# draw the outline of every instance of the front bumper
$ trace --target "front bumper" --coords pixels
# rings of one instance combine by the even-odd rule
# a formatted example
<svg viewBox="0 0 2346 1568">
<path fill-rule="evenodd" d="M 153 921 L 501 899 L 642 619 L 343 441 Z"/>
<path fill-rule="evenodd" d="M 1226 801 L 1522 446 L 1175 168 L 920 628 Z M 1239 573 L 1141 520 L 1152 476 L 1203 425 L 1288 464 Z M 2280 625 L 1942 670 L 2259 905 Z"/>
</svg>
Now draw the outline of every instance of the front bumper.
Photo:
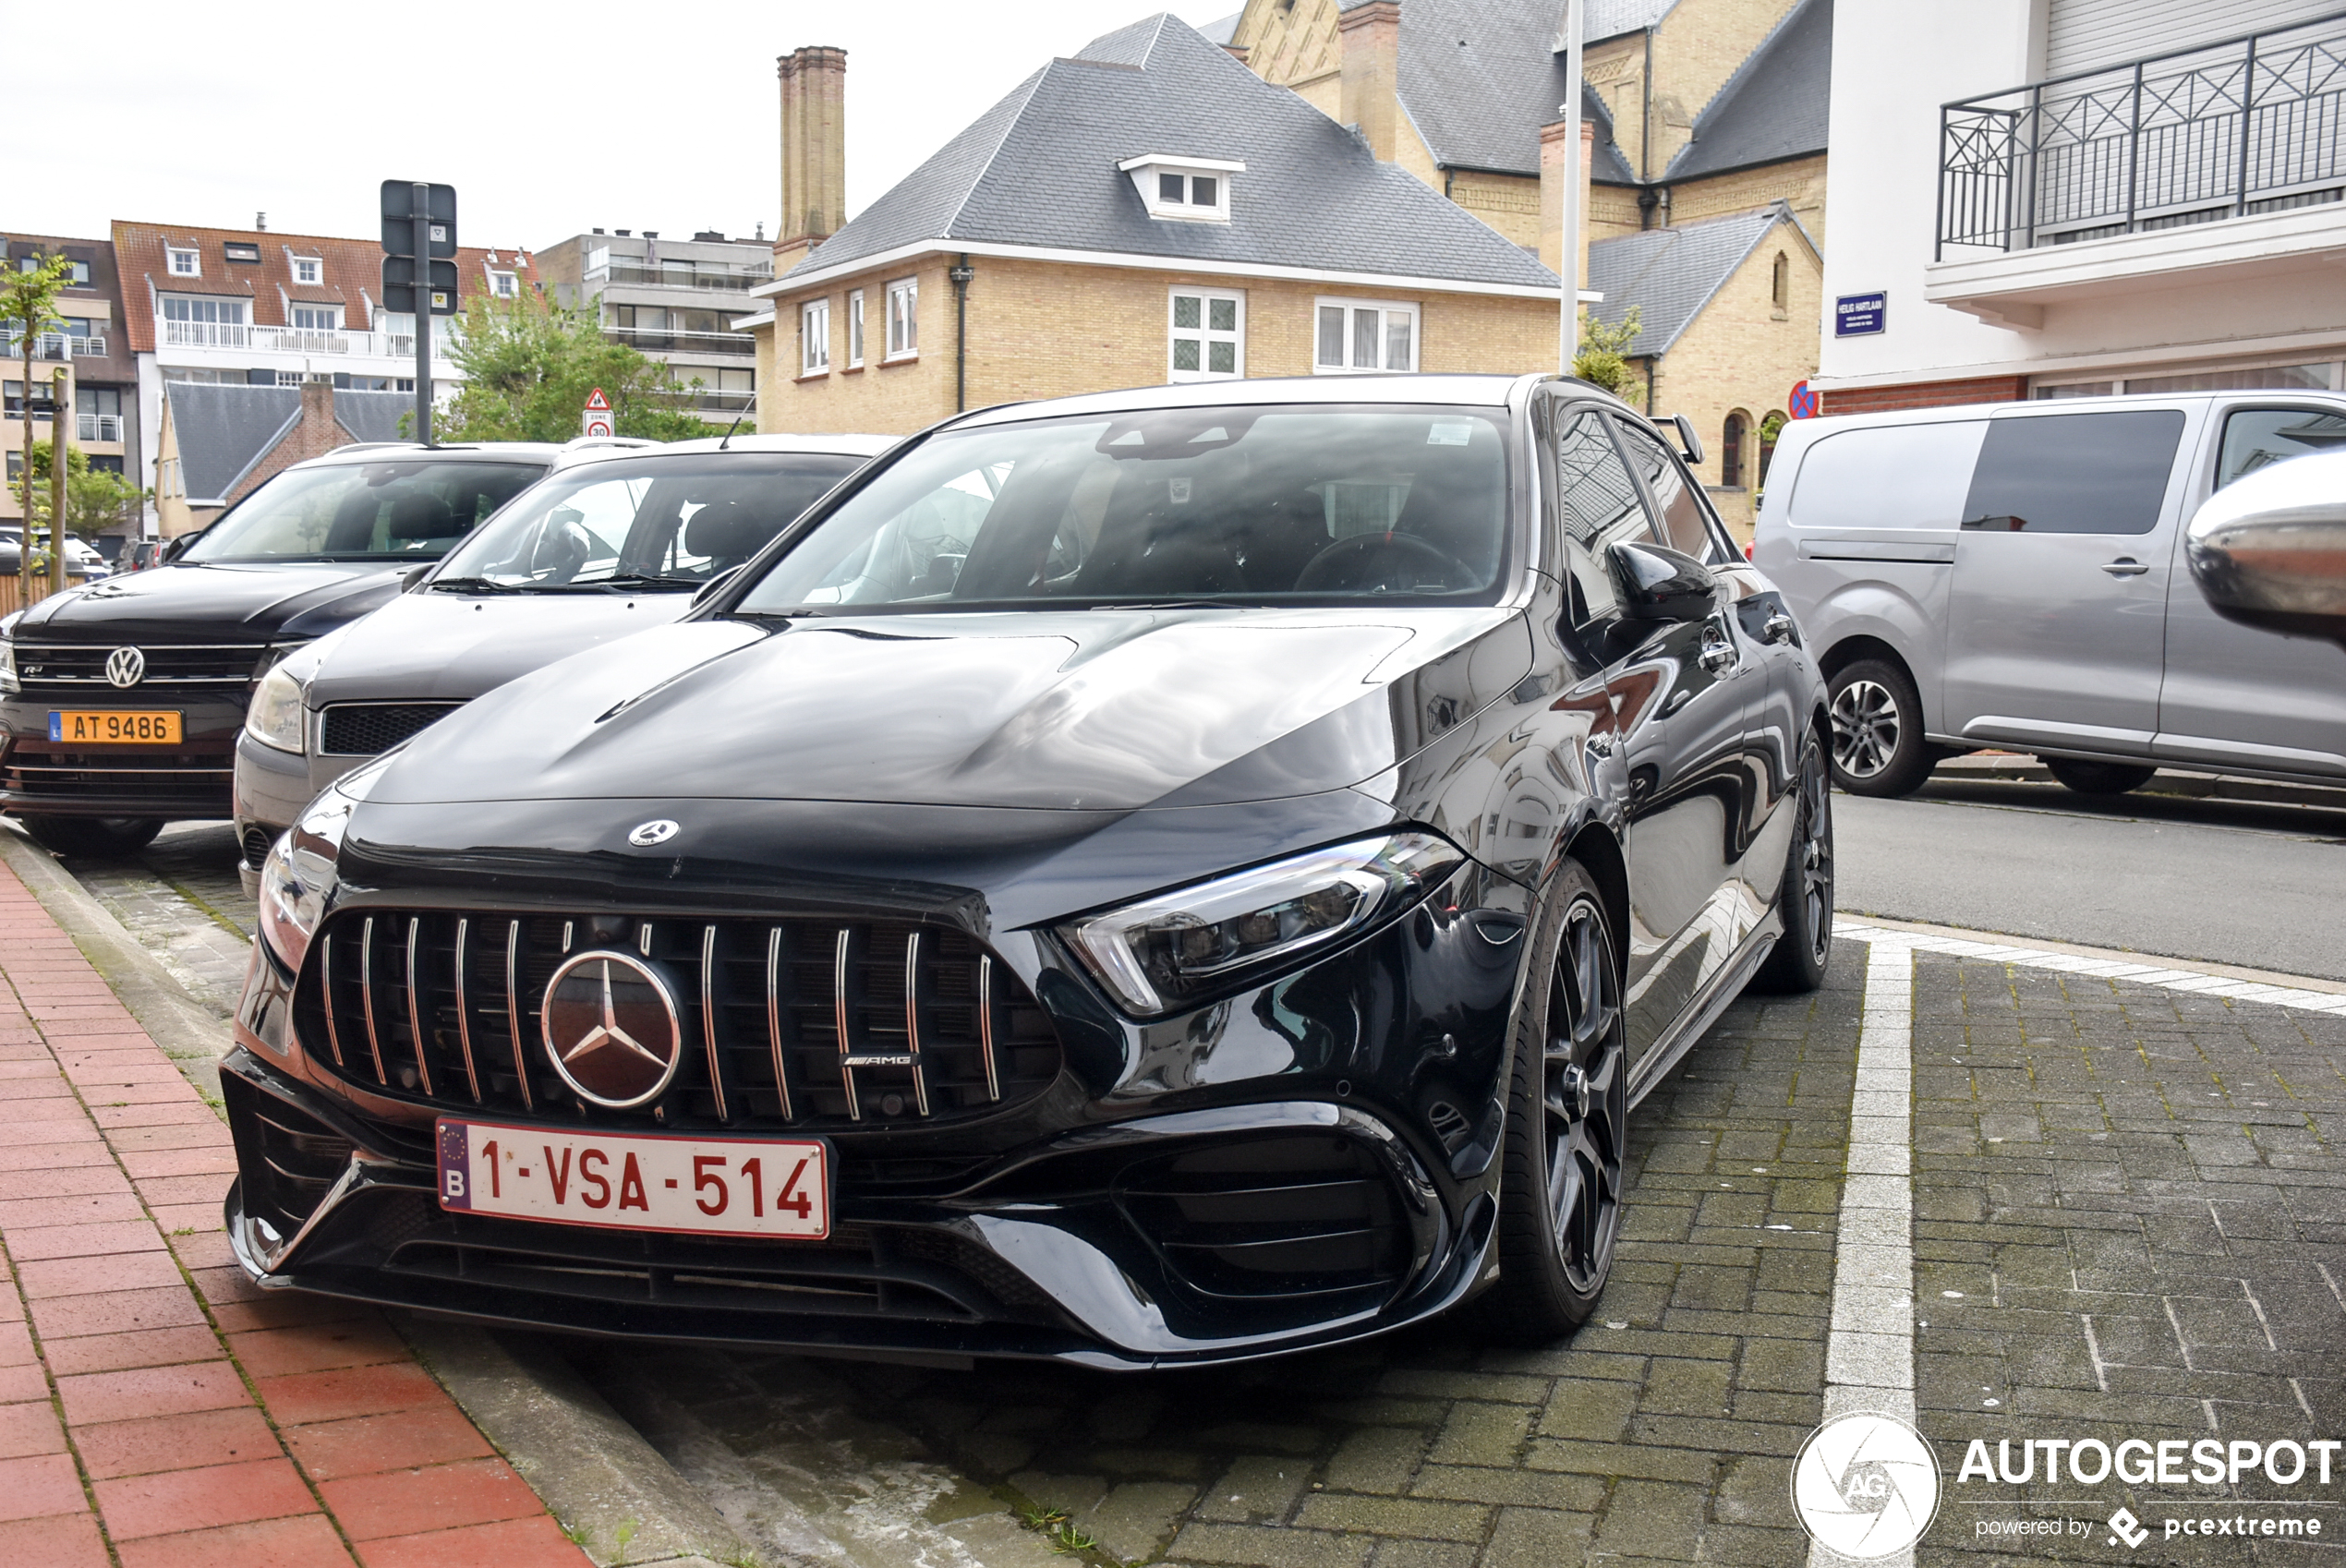
<svg viewBox="0 0 2346 1568">
<path fill-rule="evenodd" d="M 226 818 L 232 814 L 233 747 L 245 718 L 243 704 L 201 697 L 165 701 L 110 691 L 68 699 L 11 698 L 0 703 L 0 813 L 20 815 L 55 815 L 200 820 Z M 177 745 L 92 745 L 50 741 L 50 715 L 70 707 L 118 711 L 175 711 L 182 715 L 182 742 Z"/>
</svg>

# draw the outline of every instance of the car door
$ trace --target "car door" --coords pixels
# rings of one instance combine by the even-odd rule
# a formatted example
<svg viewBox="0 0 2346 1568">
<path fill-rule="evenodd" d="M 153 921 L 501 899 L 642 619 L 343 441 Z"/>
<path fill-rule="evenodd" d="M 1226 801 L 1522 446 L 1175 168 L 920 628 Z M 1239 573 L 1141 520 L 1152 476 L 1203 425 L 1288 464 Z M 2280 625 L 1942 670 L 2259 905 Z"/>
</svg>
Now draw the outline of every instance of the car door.
<svg viewBox="0 0 2346 1568">
<path fill-rule="evenodd" d="M 2209 608 L 2188 572 L 2179 536 L 2169 574 L 2165 664 L 2153 758 L 2174 766 L 2273 770 L 2328 778 L 2346 777 L 2346 655 L 2322 640 L 2283 636 L 2225 620 Z M 2314 452 L 2346 448 L 2346 404 L 2258 400 L 2220 408 L 2207 431 L 2198 472 L 2213 491 L 2258 468 Z"/>
<path fill-rule="evenodd" d="M 2165 626 L 2183 480 L 2175 460 L 2189 418 L 2183 408 L 2128 408 L 2064 415 L 2000 415 L 1989 423 L 1958 532 L 1949 605 L 1943 691 L 1946 730 L 1972 742 L 2146 755 L 2157 728 Z"/>
<path fill-rule="evenodd" d="M 1735 912 L 1743 902 L 1731 887 L 1730 850 L 1744 809 L 1743 730 L 1757 663 L 1746 657 L 1727 610 L 1702 621 L 1651 627 L 1610 619 L 1605 675 L 1626 783 L 1630 910 L 1625 995 L 1633 1066 L 1663 1035 L 1722 967 L 1737 939 Z M 1559 423 L 1557 469 L 1573 541 L 1602 565 L 1612 544 L 1667 542 L 1614 437 L 1614 420 L 1602 410 L 1586 405 L 1567 411 Z"/>
</svg>

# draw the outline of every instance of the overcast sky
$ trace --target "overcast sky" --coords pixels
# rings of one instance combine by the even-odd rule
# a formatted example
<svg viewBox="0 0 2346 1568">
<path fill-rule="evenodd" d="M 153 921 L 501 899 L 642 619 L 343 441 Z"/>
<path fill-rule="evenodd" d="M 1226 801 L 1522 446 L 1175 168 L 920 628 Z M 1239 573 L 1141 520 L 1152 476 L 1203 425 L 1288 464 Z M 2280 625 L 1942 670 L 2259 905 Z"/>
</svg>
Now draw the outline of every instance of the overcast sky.
<svg viewBox="0 0 2346 1568">
<path fill-rule="evenodd" d="M 811 43 L 846 49 L 850 214 L 860 211 L 1037 66 L 1160 7 L 1199 25 L 1238 9 L 1240 0 L 1152 6 L 1145 0 L 928 0 L 739 6 L 663 4 L 399 7 L 376 4 L 261 3 L 222 9 L 119 0 L 99 12 L 74 6 L 10 4 L 5 92 L 11 137 L 0 231 L 103 237 L 116 218 L 237 228 L 265 211 L 272 231 L 359 236 L 376 233 L 378 186 L 385 176 L 454 184 L 466 244 L 536 248 L 593 227 L 650 229 L 679 238 L 706 228 L 747 237 L 761 221 L 771 236 L 779 206 L 777 55 Z M 52 133 L 28 141 L 17 134 L 29 126 Z"/>
</svg>

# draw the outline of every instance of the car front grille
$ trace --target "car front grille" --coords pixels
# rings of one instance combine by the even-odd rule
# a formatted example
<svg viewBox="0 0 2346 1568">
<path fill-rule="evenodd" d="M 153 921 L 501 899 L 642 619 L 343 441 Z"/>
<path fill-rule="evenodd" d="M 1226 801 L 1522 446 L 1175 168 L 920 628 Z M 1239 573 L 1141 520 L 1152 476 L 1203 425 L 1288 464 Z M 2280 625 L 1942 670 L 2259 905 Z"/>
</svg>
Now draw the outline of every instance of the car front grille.
<svg viewBox="0 0 2346 1568">
<path fill-rule="evenodd" d="M 25 696 L 91 700 L 120 691 L 149 697 L 221 696 L 241 700 L 261 668 L 271 645 L 264 643 L 210 645 L 41 644 L 18 641 L 15 646 L 16 668 Z M 108 657 L 122 645 L 137 645 L 145 662 L 141 680 L 127 688 L 116 688 L 107 677 Z"/>
<path fill-rule="evenodd" d="M 1390 1179 L 1359 1141 L 1342 1135 L 1314 1132 L 1260 1137 L 1214 1144 L 1133 1166 L 1116 1184 L 1116 1200 L 1132 1224 L 1156 1247 L 1171 1269 L 1203 1295 L 1241 1298 L 1317 1298 L 1345 1293 L 1381 1295 L 1397 1288 L 1409 1266 L 1410 1236 Z"/>
<path fill-rule="evenodd" d="M 961 930 L 915 922 L 492 913 L 384 909 L 340 912 L 326 923 L 296 989 L 296 1025 L 310 1057 L 364 1089 L 441 1109 L 550 1116 L 616 1127 L 791 1128 L 947 1120 L 983 1114 L 1038 1095 L 1058 1074 L 1060 1047 L 1048 1018 L 1011 971 Z M 670 1086 L 650 1104 L 617 1111 L 584 1099 L 552 1069 L 542 1043 L 542 1001 L 554 971 L 568 955 L 591 949 L 638 954 L 663 972 L 680 1006 L 683 1059 Z"/>
<path fill-rule="evenodd" d="M 19 738 L 9 744 L 0 766 L 0 790 L 26 800 L 54 799 L 61 805 L 93 809 L 119 802 L 127 814 L 176 814 L 197 817 L 227 815 L 234 772 L 229 741 L 175 747 L 145 745 L 94 751 Z"/>
<path fill-rule="evenodd" d="M 321 712 L 319 750 L 322 755 L 373 755 L 402 742 L 464 705 L 457 703 L 354 703 L 332 705 Z"/>
</svg>

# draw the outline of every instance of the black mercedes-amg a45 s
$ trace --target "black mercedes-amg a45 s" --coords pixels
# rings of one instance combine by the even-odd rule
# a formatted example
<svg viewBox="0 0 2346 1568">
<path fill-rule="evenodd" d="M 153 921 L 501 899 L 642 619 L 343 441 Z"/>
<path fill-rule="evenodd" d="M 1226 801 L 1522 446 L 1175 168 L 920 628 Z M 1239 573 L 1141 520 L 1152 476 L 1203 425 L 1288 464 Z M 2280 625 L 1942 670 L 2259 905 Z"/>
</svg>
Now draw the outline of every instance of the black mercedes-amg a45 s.
<svg viewBox="0 0 2346 1568">
<path fill-rule="evenodd" d="M 1565 379 L 1419 376 L 1196 384 L 1002 407 L 943 423 L 843 485 L 680 621 L 577 655 L 487 695 L 320 795 L 266 862 L 258 947 L 224 1075 L 242 1172 L 227 1203 L 236 1252 L 259 1283 L 573 1331 L 929 1356 L 1014 1355 L 1131 1369 L 1235 1359 L 1376 1333 L 1494 1292 L 1493 1320 L 1534 1341 L 1566 1333 L 1591 1311 L 1619 1236 L 1629 1112 L 1743 986 L 1816 987 L 1830 947 L 1832 872 L 1822 684 L 1792 617 L 1721 528 L 1671 439 L 1596 388 Z"/>
</svg>

